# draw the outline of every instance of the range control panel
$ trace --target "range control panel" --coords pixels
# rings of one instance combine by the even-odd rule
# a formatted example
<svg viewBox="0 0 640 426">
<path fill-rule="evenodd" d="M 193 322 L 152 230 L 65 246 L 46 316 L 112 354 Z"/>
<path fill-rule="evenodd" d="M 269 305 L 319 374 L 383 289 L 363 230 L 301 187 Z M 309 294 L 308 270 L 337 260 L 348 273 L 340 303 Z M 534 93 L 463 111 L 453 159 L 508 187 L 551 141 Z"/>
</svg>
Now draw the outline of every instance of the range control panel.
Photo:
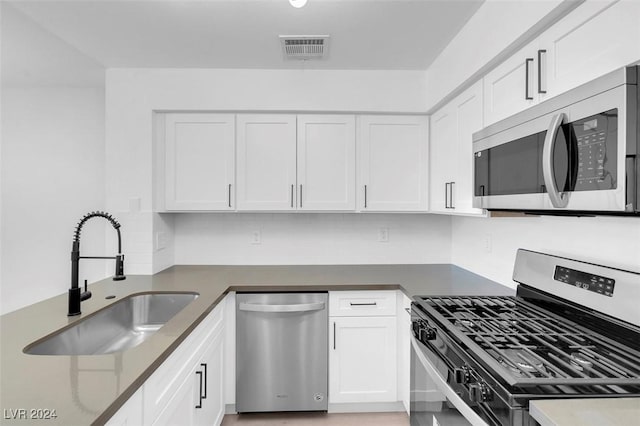
<svg viewBox="0 0 640 426">
<path fill-rule="evenodd" d="M 613 279 L 572 269 L 560 266 L 555 266 L 554 280 L 561 282 L 606 296 L 612 297 L 613 295 L 615 284 L 615 280 Z"/>
</svg>

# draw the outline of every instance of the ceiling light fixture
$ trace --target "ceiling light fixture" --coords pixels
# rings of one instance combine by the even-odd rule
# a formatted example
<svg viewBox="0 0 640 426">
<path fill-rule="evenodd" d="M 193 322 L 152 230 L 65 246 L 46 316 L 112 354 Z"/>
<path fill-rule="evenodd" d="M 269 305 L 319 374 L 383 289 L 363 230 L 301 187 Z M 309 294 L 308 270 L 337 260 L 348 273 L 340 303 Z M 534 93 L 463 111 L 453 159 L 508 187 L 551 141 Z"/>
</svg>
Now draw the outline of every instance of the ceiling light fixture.
<svg viewBox="0 0 640 426">
<path fill-rule="evenodd" d="M 301 8 L 305 6 L 307 2 L 307 0 L 289 0 L 289 2 L 293 7 L 297 8 Z"/>
</svg>

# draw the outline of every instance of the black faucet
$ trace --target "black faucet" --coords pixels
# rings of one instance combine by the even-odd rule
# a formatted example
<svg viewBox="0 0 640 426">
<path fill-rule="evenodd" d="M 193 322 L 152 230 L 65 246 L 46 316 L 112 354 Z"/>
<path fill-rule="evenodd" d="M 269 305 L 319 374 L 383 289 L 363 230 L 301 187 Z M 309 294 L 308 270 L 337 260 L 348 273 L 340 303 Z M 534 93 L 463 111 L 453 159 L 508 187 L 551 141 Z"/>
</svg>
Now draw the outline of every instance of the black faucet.
<svg viewBox="0 0 640 426">
<path fill-rule="evenodd" d="M 87 290 L 87 283 L 85 279 L 84 293 L 79 286 L 78 280 L 79 270 L 79 259 L 115 259 L 115 274 L 112 280 L 117 281 L 126 279 L 124 272 L 124 256 L 121 249 L 121 242 L 120 225 L 109 213 L 97 211 L 89 213 L 82 217 L 75 229 L 71 255 L 71 261 L 72 265 L 71 272 L 71 288 L 69 289 L 68 310 L 68 316 L 73 316 L 81 314 L 81 301 L 91 298 L 91 292 Z M 107 219 L 112 225 L 117 232 L 118 244 L 118 254 L 112 257 L 98 256 L 80 256 L 80 238 L 81 230 L 85 223 L 93 217 L 101 217 Z"/>
</svg>

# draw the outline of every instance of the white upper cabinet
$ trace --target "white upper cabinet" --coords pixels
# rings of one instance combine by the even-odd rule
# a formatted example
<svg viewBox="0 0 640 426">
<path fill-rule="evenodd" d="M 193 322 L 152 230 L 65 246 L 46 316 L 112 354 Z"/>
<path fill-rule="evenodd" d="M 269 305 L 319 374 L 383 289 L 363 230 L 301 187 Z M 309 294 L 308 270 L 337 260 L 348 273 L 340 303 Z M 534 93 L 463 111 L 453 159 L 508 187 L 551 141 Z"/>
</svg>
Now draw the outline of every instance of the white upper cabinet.
<svg viewBox="0 0 640 426">
<path fill-rule="evenodd" d="M 483 210 L 472 208 L 473 169 L 472 134 L 483 127 L 483 111 L 482 82 L 477 82 L 442 108 L 432 116 L 430 147 L 431 175 L 430 180 L 431 190 L 430 211 L 437 213 L 481 214 Z"/>
<path fill-rule="evenodd" d="M 616 69 L 640 60 L 640 0 L 588 0 L 541 35 L 539 39 L 539 48 L 546 50 L 542 65 L 547 77 L 547 88 L 548 96 L 554 96 Z"/>
<path fill-rule="evenodd" d="M 296 193 L 296 116 L 283 114 L 238 114 L 237 119 L 237 210 L 294 210 L 297 204 Z"/>
<path fill-rule="evenodd" d="M 640 2 L 636 0 L 587 0 L 514 55 L 484 76 L 484 109 L 485 125 L 489 125 L 525 109 L 537 103 L 571 89 L 616 69 L 640 61 Z"/>
<path fill-rule="evenodd" d="M 384 116 L 360 116 L 358 133 L 360 180 L 358 186 L 358 207 L 363 211 L 426 211 L 428 196 L 428 163 L 427 159 L 428 145 L 428 118 L 421 116 Z"/>
<path fill-rule="evenodd" d="M 484 78 L 484 114 L 487 125 L 508 117 L 533 105 L 538 101 L 537 72 L 537 40 L 526 46 L 487 74 Z"/>
<path fill-rule="evenodd" d="M 456 157 L 457 153 L 456 146 L 456 117 L 455 110 L 451 104 L 448 104 L 433 115 L 431 119 L 430 156 L 430 200 L 429 207 L 431 212 L 441 212 L 448 213 L 449 205 L 449 188 L 450 182 L 455 181 L 455 177 Z"/>
<path fill-rule="evenodd" d="M 187 113 L 172 113 L 165 116 L 165 210 L 170 211 L 193 210 L 232 210 L 232 196 L 235 172 L 235 135 L 233 114 Z"/>
<path fill-rule="evenodd" d="M 454 102 L 456 113 L 456 127 L 457 133 L 456 144 L 457 158 L 456 171 L 456 178 L 450 186 L 450 208 L 458 213 L 471 214 L 482 214 L 484 210 L 472 207 L 473 199 L 473 154 L 472 137 L 474 133 L 482 129 L 484 125 L 483 116 L 483 90 L 481 82 L 478 82 L 456 98 Z"/>
<path fill-rule="evenodd" d="M 297 120 L 297 157 L 298 209 L 305 210 L 330 210 L 334 211 L 345 210 L 355 210 L 355 160 L 356 145 L 355 140 L 355 115 L 298 115 Z"/>
</svg>

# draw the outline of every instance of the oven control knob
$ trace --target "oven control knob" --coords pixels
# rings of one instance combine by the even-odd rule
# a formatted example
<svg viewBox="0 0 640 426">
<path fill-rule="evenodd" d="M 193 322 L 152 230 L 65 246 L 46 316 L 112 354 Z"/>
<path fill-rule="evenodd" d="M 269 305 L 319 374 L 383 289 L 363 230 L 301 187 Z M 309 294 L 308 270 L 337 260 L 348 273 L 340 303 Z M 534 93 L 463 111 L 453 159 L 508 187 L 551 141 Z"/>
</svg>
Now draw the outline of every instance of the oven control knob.
<svg viewBox="0 0 640 426">
<path fill-rule="evenodd" d="M 470 381 L 471 377 L 470 371 L 468 367 L 463 367 L 461 368 L 455 368 L 454 371 L 454 379 L 455 383 L 464 384 L 468 383 Z"/>
<path fill-rule="evenodd" d="M 425 328 L 427 326 L 425 321 L 423 320 L 415 320 L 417 321 L 413 321 L 412 326 L 413 333 L 416 338 L 420 339 L 421 337 L 421 330 Z"/>
<path fill-rule="evenodd" d="M 428 326 L 424 326 L 426 327 L 420 330 L 420 340 L 424 342 L 426 341 L 435 340 L 436 338 L 436 329 Z"/>
<path fill-rule="evenodd" d="M 490 390 L 486 384 L 482 383 L 474 383 L 469 385 L 469 393 L 470 399 L 474 402 L 479 403 L 489 401 L 491 398 L 491 394 Z"/>
</svg>

